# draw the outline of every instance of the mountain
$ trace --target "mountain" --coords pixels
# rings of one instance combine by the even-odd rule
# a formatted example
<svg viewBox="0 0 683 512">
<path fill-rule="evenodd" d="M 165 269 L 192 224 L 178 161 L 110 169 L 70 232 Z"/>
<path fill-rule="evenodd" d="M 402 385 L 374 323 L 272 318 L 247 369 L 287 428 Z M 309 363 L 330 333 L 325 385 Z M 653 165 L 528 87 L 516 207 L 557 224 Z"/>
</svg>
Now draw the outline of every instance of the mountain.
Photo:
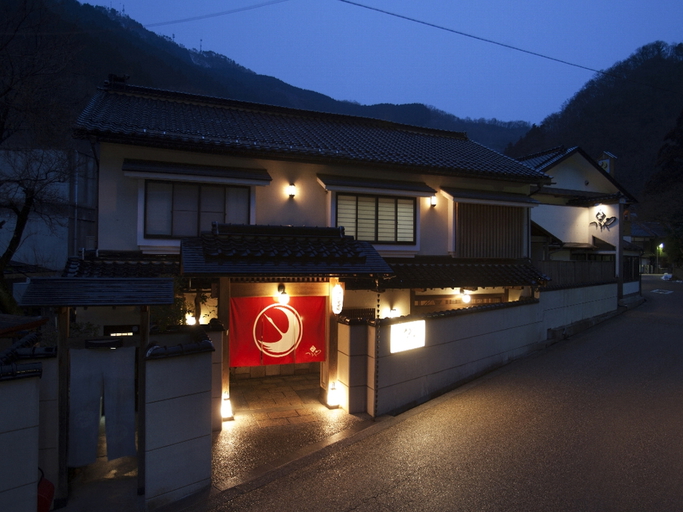
<svg viewBox="0 0 683 512">
<path fill-rule="evenodd" d="M 352 102 L 335 100 L 323 94 L 291 86 L 276 78 L 257 74 L 225 56 L 212 52 L 186 48 L 167 37 L 154 34 L 132 19 L 112 9 L 81 4 L 74 0 L 30 0 L 43 2 L 51 12 L 52 22 L 76 50 L 73 54 L 69 68 L 69 87 L 54 93 L 65 95 L 64 102 L 72 106 L 73 119 L 97 88 L 111 74 L 129 76 L 131 84 L 310 110 L 378 118 L 402 123 L 456 131 L 466 131 L 470 138 L 486 146 L 499 151 L 528 131 L 530 124 L 522 121 L 504 122 L 496 120 L 464 119 L 422 104 L 397 105 L 385 104 L 367 106 Z M 10 2 L 19 2 L 23 0 L 4 0 Z"/>
<path fill-rule="evenodd" d="M 506 155 L 519 157 L 561 145 L 569 147 L 578 145 L 596 158 L 605 150 L 617 156 L 616 179 L 628 190 L 638 198 L 642 196 L 646 184 L 657 168 L 657 156 L 666 136 L 676 125 L 678 116 L 683 111 L 683 44 L 669 44 L 659 41 L 641 47 L 625 60 L 617 63 L 604 72 L 598 74 L 564 104 L 560 112 L 549 115 L 539 126 L 535 125 L 519 140 L 505 149 Z"/>
</svg>

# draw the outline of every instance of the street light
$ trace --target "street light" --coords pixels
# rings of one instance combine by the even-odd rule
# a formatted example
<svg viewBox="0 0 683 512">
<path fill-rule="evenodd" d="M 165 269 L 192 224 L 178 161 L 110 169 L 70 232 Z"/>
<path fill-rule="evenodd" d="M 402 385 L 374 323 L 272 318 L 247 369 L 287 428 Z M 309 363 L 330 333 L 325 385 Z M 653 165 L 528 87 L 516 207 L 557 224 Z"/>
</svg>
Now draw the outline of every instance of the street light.
<svg viewBox="0 0 683 512">
<path fill-rule="evenodd" d="M 661 243 L 657 246 L 656 257 L 656 270 L 658 273 L 659 269 L 659 256 L 660 250 L 661 252 L 664 247 L 664 245 L 665 244 Z"/>
</svg>

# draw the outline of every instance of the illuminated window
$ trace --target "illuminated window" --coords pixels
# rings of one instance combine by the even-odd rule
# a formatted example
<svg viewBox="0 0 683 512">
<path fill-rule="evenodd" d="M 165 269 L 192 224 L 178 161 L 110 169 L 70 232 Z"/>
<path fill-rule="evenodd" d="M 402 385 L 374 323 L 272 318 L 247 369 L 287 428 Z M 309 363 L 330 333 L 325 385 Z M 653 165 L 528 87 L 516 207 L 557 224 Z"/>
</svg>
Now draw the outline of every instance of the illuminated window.
<svg viewBox="0 0 683 512">
<path fill-rule="evenodd" d="M 212 222 L 244 224 L 249 224 L 249 198 L 250 192 L 248 187 L 232 187 L 217 185 L 203 185 L 188 183 L 157 181 L 147 181 L 146 186 L 145 209 L 145 235 L 152 237 L 173 237 L 196 236 L 203 230 L 210 230 Z"/>
<path fill-rule="evenodd" d="M 359 240 L 381 243 L 415 244 L 415 230 L 416 202 L 415 198 L 408 198 L 380 196 L 337 194 L 337 225 L 345 227 L 345 233 L 354 237 Z"/>
</svg>

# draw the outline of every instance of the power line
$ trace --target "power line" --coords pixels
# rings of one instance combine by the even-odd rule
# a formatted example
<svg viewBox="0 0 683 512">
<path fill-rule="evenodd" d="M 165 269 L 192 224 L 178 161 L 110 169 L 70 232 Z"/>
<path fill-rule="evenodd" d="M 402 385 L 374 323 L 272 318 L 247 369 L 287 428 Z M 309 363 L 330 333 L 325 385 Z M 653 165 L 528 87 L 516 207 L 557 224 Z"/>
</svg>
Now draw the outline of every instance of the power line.
<svg viewBox="0 0 683 512">
<path fill-rule="evenodd" d="M 477 40 L 491 44 L 521 52 L 571 66 L 597 73 L 601 73 L 601 71 L 585 66 L 549 56 L 536 52 L 524 49 L 511 45 L 453 29 L 435 24 L 377 8 L 358 3 L 348 0 L 338 0 L 341 2 L 374 11 L 391 16 L 427 26 Z"/>
<path fill-rule="evenodd" d="M 144 25 L 146 28 L 163 26 L 188 22 L 202 20 L 242 12 L 289 1 L 290 0 L 271 0 L 271 1 L 240 8 L 203 15 L 180 19 L 164 22 L 160 22 Z"/>
<path fill-rule="evenodd" d="M 377 12 L 401 19 L 452 33 L 509 49 L 577 68 L 585 70 L 602 75 L 620 79 L 643 86 L 663 91 L 680 95 L 680 92 L 650 84 L 640 82 L 582 65 L 521 48 L 508 44 L 485 38 L 425 21 L 420 20 L 403 15 L 348 0 L 338 0 L 341 2 L 358 7 Z"/>
</svg>

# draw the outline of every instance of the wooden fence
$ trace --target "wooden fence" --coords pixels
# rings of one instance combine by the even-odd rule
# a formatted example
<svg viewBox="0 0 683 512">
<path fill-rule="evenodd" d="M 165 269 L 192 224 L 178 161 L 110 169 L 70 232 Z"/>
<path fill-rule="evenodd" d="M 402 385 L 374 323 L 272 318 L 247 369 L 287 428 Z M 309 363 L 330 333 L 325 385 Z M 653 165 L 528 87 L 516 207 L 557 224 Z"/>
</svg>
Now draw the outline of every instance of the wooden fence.
<svg viewBox="0 0 683 512">
<path fill-rule="evenodd" d="M 534 266 L 551 279 L 547 286 L 550 287 L 564 287 L 605 283 L 616 281 L 614 262 L 592 261 L 535 261 Z"/>
</svg>

